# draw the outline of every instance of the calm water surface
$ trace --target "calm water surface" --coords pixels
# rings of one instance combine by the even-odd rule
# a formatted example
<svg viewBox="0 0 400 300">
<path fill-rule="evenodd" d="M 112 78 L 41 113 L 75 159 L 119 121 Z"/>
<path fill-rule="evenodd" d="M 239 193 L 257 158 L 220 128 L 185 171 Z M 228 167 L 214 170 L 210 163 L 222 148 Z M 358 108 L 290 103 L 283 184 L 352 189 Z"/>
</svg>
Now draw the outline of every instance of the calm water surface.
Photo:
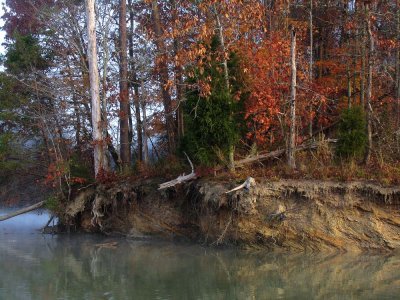
<svg viewBox="0 0 400 300">
<path fill-rule="evenodd" d="M 366 256 L 342 255 L 248 253 L 231 250 L 216 250 L 193 245 L 187 245 L 158 242 L 141 242 L 86 235 L 42 235 L 37 230 L 47 222 L 49 216 L 33 214 L 24 215 L 0 223 L 0 299 L 41 299 L 241 299 L 400 299 L 400 255 L 372 255 Z M 106 244 L 111 242 L 118 242 L 114 248 Z"/>
</svg>

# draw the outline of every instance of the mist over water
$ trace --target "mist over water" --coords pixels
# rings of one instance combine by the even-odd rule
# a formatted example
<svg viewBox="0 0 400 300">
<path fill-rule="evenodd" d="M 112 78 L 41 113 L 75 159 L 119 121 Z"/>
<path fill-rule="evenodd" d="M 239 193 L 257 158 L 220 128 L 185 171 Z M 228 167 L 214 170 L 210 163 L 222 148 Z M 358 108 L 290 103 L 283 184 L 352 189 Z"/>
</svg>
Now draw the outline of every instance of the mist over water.
<svg viewBox="0 0 400 300">
<path fill-rule="evenodd" d="M 0 223 L 0 234 L 38 234 L 41 228 L 43 228 L 49 219 L 48 213 L 44 209 L 37 212 L 27 213 L 14 218 L 9 219 Z M 13 209 L 0 209 L 0 215 L 4 215 L 13 211 Z"/>
<path fill-rule="evenodd" d="M 111 238 L 95 235 L 43 235 L 38 231 L 48 221 L 48 215 L 30 213 L 0 223 L 0 299 L 395 299 L 400 297 L 400 256 L 395 255 L 307 254 L 282 254 L 259 252 L 247 252 L 232 250 L 219 250 L 188 244 L 174 244 L 167 242 L 142 242 Z"/>
</svg>

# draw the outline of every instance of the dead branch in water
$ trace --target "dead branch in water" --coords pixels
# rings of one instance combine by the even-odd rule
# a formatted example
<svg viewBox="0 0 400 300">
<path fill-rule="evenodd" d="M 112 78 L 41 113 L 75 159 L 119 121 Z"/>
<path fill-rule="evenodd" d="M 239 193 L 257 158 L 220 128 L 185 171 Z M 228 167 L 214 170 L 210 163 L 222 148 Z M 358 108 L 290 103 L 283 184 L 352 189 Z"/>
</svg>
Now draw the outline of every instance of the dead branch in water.
<svg viewBox="0 0 400 300">
<path fill-rule="evenodd" d="M 113 241 L 111 242 L 105 243 L 95 244 L 95 247 L 100 248 L 116 249 L 118 245 L 118 242 L 117 241 Z"/>
<path fill-rule="evenodd" d="M 25 213 L 35 210 L 44 206 L 45 202 L 46 201 L 42 201 L 40 202 L 35 204 L 16 211 L 6 215 L 2 216 L 0 216 L 0 221 L 4 221 L 8 219 L 12 218 Z"/>
<path fill-rule="evenodd" d="M 191 166 L 192 171 L 191 172 L 191 173 L 187 175 L 183 174 L 177 177 L 176 179 L 160 184 L 158 190 L 160 190 L 175 186 L 176 185 L 184 182 L 189 181 L 196 178 L 197 176 L 194 170 L 194 168 L 193 164 L 187 154 L 184 152 Z"/>
</svg>

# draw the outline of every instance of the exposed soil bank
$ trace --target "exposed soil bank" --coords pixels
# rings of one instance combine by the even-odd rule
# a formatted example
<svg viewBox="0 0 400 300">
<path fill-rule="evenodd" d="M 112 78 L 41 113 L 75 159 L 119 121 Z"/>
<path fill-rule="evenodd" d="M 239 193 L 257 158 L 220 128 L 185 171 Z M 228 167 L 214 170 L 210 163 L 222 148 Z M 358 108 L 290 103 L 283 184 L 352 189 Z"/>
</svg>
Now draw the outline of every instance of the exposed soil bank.
<svg viewBox="0 0 400 300">
<path fill-rule="evenodd" d="M 151 181 L 134 184 L 122 183 L 110 186 L 101 186 L 86 189 L 76 196 L 74 200 L 65 207 L 65 213 L 61 218 L 65 224 L 87 231 L 102 231 L 106 233 L 120 233 L 133 238 L 145 238 L 149 236 L 157 236 L 165 238 L 185 238 L 209 244 L 232 244 L 244 247 L 256 247 L 274 250 L 317 251 L 391 251 L 400 248 L 400 187 L 388 188 L 365 182 L 338 183 L 334 182 L 286 180 L 271 182 L 257 180 L 257 183 L 248 190 L 244 189 L 227 194 L 224 193 L 238 185 L 237 183 L 215 182 L 208 180 L 198 180 L 186 185 L 162 191 L 156 190 L 159 182 Z"/>
</svg>

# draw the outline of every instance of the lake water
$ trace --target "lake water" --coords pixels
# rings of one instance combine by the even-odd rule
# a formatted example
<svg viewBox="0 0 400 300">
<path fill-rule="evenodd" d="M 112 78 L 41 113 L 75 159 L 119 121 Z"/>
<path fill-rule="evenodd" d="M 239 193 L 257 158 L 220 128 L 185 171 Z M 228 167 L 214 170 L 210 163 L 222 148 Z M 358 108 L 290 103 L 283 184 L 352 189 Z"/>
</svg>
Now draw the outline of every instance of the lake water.
<svg viewBox="0 0 400 300">
<path fill-rule="evenodd" d="M 164 242 L 143 242 L 89 235 L 42 235 L 37 231 L 48 221 L 48 216 L 30 213 L 0 223 L 0 300 L 25 299 L 201 299 L 400 299 L 400 255 L 362 255 L 338 254 L 334 255 L 308 254 L 280 254 L 211 249 L 197 245 L 175 244 Z"/>
</svg>

